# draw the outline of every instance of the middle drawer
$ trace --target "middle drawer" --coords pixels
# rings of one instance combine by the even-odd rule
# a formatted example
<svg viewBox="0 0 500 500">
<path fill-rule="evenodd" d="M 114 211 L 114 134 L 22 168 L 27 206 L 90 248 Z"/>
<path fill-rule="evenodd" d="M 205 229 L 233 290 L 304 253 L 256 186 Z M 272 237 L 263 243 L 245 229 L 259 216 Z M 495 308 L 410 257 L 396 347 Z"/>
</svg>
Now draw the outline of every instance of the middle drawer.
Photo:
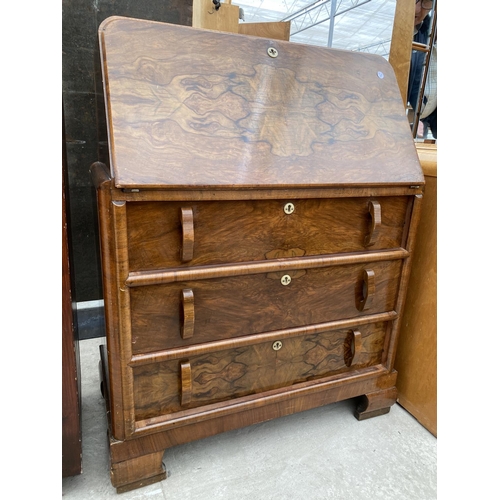
<svg viewBox="0 0 500 500">
<path fill-rule="evenodd" d="M 134 354 L 144 353 L 258 333 L 328 322 L 394 310 L 398 290 L 402 260 L 378 262 L 260 274 L 178 282 L 169 284 L 134 287 L 130 289 L 130 298 L 132 349 Z"/>
</svg>

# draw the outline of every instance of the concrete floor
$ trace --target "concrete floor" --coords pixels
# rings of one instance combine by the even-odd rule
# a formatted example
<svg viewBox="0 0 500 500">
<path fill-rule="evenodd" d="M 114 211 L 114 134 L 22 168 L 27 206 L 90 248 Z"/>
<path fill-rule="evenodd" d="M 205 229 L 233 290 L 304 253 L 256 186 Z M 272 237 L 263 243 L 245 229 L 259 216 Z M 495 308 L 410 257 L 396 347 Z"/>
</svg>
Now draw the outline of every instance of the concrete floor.
<svg viewBox="0 0 500 500">
<path fill-rule="evenodd" d="M 62 480 L 62 495 L 67 500 L 90 500 L 116 497 L 122 500 L 223 500 L 318 500 L 327 499 L 350 500 L 432 500 L 437 498 L 437 440 L 402 407 L 395 403 L 389 414 L 360 422 L 353 416 L 354 401 L 345 401 L 190 443 L 166 450 L 163 460 L 167 470 L 167 480 L 118 495 L 109 480 L 105 411 L 105 403 L 101 396 L 98 368 L 99 346 L 104 340 L 98 338 L 80 341 L 82 388 L 82 418 L 83 474 Z"/>
</svg>

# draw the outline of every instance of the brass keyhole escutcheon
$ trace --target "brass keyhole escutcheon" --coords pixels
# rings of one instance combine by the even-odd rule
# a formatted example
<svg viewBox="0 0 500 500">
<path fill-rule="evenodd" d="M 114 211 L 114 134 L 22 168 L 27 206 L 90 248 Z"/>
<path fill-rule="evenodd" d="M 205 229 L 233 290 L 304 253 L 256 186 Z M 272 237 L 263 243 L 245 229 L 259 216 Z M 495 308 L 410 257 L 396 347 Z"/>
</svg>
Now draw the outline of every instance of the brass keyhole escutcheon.
<svg viewBox="0 0 500 500">
<path fill-rule="evenodd" d="M 285 286 L 289 285 L 291 282 L 291 278 L 290 276 L 286 274 L 281 277 L 281 284 Z"/>
<path fill-rule="evenodd" d="M 268 55 L 273 58 L 276 58 L 278 55 L 278 50 L 273 47 L 269 47 L 267 51 Z"/>
<path fill-rule="evenodd" d="M 281 341 L 275 341 L 272 346 L 273 348 L 273 350 L 277 351 L 281 349 L 283 344 L 282 343 Z"/>
<path fill-rule="evenodd" d="M 293 203 L 289 202 L 290 203 L 285 204 L 284 208 L 284 212 L 287 214 L 289 214 L 293 213 L 295 208 Z"/>
</svg>

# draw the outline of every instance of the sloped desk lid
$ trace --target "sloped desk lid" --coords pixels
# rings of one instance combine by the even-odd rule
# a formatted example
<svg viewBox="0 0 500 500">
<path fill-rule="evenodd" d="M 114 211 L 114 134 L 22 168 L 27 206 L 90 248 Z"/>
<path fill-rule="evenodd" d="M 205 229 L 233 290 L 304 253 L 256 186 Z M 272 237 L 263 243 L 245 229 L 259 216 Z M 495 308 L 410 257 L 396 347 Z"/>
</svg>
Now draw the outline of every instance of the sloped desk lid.
<svg viewBox="0 0 500 500">
<path fill-rule="evenodd" d="M 107 116 L 111 171 L 117 187 L 126 188 L 280 188 L 418 184 L 423 182 L 422 171 L 394 73 L 388 62 L 379 56 L 304 45 L 243 35 L 222 33 L 188 27 L 112 16 L 102 23 L 99 30 Z"/>
</svg>

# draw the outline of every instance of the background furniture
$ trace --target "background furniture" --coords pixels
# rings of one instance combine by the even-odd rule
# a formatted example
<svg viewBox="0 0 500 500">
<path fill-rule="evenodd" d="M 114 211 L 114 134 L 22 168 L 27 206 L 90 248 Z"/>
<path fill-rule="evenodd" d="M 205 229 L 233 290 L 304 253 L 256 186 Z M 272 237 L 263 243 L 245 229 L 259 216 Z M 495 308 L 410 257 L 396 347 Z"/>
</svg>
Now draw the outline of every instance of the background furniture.
<svg viewBox="0 0 500 500">
<path fill-rule="evenodd" d="M 210 29 L 215 31 L 237 33 L 274 39 L 285 40 L 289 40 L 291 21 L 252 23 L 239 23 L 239 13 L 240 9 L 237 5 L 233 5 L 231 0 L 223 0 L 216 9 L 212 0 L 193 0 L 193 9 L 192 26 L 196 28 Z"/>
<path fill-rule="evenodd" d="M 70 235 L 72 266 L 72 275 L 74 283 L 73 300 L 78 306 L 77 315 L 78 334 L 80 340 L 104 336 L 104 318 L 97 220 L 95 205 L 95 193 L 89 173 L 89 166 L 97 159 L 107 163 L 109 157 L 101 71 L 99 62 L 98 27 L 103 20 L 112 15 L 117 15 L 192 26 L 192 2 L 188 0 L 150 0 L 146 2 L 123 0 L 62 0 L 62 87 L 65 122 L 68 175 L 67 189 L 68 215 L 71 219 Z"/>
<path fill-rule="evenodd" d="M 73 309 L 73 293 L 70 252 L 69 233 L 68 227 L 69 221 L 67 206 L 67 168 L 63 116 L 62 160 L 62 476 L 65 477 L 80 474 L 82 470 L 81 454 L 82 450 L 81 435 L 81 403 L 79 351 L 79 343 Z"/>
<path fill-rule="evenodd" d="M 101 347 L 103 387 L 108 409 L 112 484 L 121 492 L 166 478 L 161 460 L 166 447 L 348 398 L 359 398 L 355 416 L 362 419 L 387 413 L 397 397 L 394 358 L 421 204 L 424 179 L 392 67 L 381 57 L 125 18 L 111 17 L 99 27 L 110 143 L 110 166 L 94 162 L 91 175 L 97 189 L 107 335 L 106 346 Z"/>
<path fill-rule="evenodd" d="M 426 182 L 421 218 L 414 251 L 414 258 L 408 290 L 407 305 L 404 311 L 395 365 L 398 375 L 398 402 L 435 436 L 437 436 L 437 163 L 436 158 L 437 148 L 435 144 L 418 143 L 417 147 Z"/>
<path fill-rule="evenodd" d="M 437 436 L 437 144 L 433 140 L 434 144 L 416 142 L 416 147 L 425 177 L 426 182 L 421 221 L 415 249 L 415 260 L 411 275 L 407 303 L 404 313 L 395 364 L 398 374 L 398 402 L 435 436 Z M 413 40 L 415 6 L 412 0 L 397 1 L 389 61 L 394 69 L 405 105 Z M 433 41 L 436 23 L 434 16 L 433 23 Z M 430 45 L 424 48 L 430 52 Z"/>
</svg>

